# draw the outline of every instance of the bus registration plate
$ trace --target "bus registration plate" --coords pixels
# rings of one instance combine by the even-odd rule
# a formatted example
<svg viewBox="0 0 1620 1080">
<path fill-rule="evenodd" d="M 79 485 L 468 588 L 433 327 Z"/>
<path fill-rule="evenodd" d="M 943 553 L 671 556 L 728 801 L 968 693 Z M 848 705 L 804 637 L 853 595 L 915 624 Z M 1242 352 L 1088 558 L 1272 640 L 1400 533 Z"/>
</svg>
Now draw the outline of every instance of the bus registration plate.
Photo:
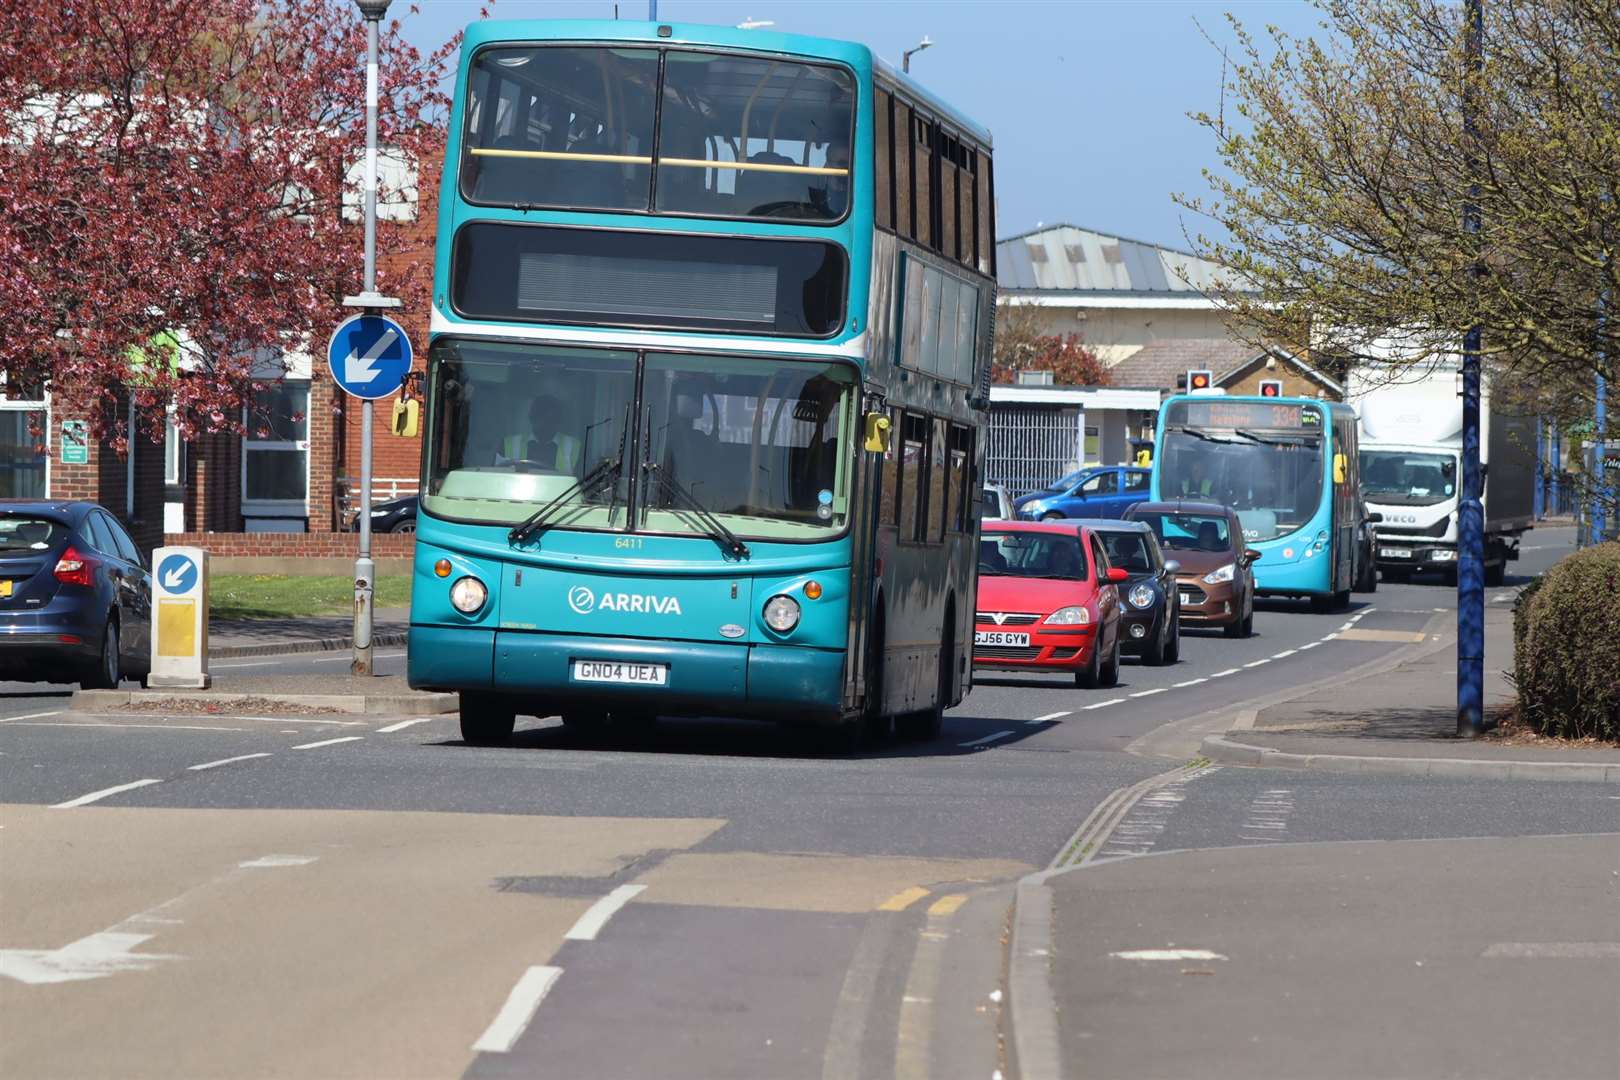
<svg viewBox="0 0 1620 1080">
<path fill-rule="evenodd" d="M 1026 632 L 984 631 L 976 631 L 974 644 L 980 646 L 998 646 L 1027 647 L 1030 643 L 1030 634 Z"/>
<path fill-rule="evenodd" d="M 575 660 L 573 664 L 573 677 L 575 681 L 663 686 L 667 683 L 668 664 L 611 661 Z"/>
</svg>

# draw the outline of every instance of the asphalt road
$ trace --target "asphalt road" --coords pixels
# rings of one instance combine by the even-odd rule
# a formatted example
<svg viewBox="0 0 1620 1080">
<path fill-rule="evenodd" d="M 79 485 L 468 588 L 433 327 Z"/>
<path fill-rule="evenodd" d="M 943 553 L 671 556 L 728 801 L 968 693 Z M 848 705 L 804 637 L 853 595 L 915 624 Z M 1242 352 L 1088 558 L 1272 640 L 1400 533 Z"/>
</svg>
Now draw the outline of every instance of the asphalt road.
<svg viewBox="0 0 1620 1080">
<path fill-rule="evenodd" d="M 524 720 L 510 748 L 465 747 L 452 718 L 76 716 L 58 688 L 0 687 L 0 1075 L 335 1076 L 987 1077 L 1003 1068 L 1003 938 L 1013 881 L 1048 864 L 1100 800 L 1175 763 L 1121 751 L 1164 725 L 1342 673 L 1410 646 L 1455 607 L 1447 589 L 1423 583 L 1382 587 L 1342 614 L 1317 615 L 1296 604 L 1266 604 L 1248 641 L 1188 633 L 1181 664 L 1156 669 L 1129 661 L 1115 690 L 1079 691 L 1067 680 L 985 676 L 933 744 L 883 743 L 852 759 L 827 759 L 791 730 L 716 721 L 669 721 L 635 734 L 585 738 L 549 719 Z M 1149 852 L 1168 861 L 1248 846 L 1307 851 L 1324 842 L 1620 833 L 1620 800 L 1587 785 L 1490 784 L 1291 774 L 1214 768 L 1133 809 L 1110 838 L 1109 861 Z M 260 675 L 306 673 L 344 658 L 310 655 L 221 662 Z M 1519 568 L 1534 573 L 1568 547 L 1568 530 L 1542 531 Z M 1191 889 L 1187 908 L 1162 913 L 1168 927 L 1198 906 Z"/>
</svg>

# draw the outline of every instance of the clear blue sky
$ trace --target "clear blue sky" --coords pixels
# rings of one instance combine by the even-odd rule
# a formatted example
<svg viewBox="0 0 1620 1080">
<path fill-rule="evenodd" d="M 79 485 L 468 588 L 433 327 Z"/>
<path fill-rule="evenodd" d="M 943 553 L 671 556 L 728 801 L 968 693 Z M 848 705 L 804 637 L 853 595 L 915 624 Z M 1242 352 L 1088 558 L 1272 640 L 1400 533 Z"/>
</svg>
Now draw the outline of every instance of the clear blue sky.
<svg viewBox="0 0 1620 1080">
<path fill-rule="evenodd" d="M 1204 193 L 1201 168 L 1213 163 L 1212 142 L 1185 114 L 1218 108 L 1223 59 L 1204 33 L 1223 43 L 1233 40 L 1225 15 L 1230 10 L 1255 32 L 1272 23 L 1298 36 L 1311 34 L 1320 14 L 1301 0 L 1101 0 L 1066 2 L 951 0 L 659 0 L 659 21 L 737 24 L 746 19 L 775 21 L 774 30 L 858 40 L 898 67 L 901 53 L 927 34 L 936 44 L 913 58 L 911 74 L 993 130 L 1000 233 L 1003 237 L 1057 220 L 1182 248 L 1184 213 L 1171 202 L 1171 192 Z M 493 18 L 613 18 L 647 18 L 644 0 L 495 0 Z M 481 0 L 417 0 L 422 12 L 407 16 L 409 0 L 394 0 L 408 37 L 420 47 L 434 47 L 478 15 Z M 1203 220 L 1187 219 L 1188 232 L 1210 229 Z"/>
</svg>

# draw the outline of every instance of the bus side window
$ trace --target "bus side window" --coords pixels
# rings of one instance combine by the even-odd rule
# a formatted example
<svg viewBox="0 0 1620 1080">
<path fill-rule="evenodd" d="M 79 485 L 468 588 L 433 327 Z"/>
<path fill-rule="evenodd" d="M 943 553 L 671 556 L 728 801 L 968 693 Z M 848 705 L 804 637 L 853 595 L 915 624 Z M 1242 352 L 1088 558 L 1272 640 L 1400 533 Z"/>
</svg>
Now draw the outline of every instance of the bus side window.
<svg viewBox="0 0 1620 1080">
<path fill-rule="evenodd" d="M 881 465 L 881 481 L 879 519 L 882 526 L 895 526 L 898 521 L 899 500 L 901 496 L 899 463 L 900 459 L 900 438 L 891 437 Z M 891 431 L 895 437 L 899 434 L 903 417 L 900 409 L 894 409 L 891 418 Z"/>
<path fill-rule="evenodd" d="M 895 230 L 892 119 L 893 98 L 887 91 L 879 89 L 876 93 L 873 106 L 875 159 L 874 167 L 875 185 L 875 214 L 878 228 Z"/>
<path fill-rule="evenodd" d="M 924 525 L 927 501 L 927 485 L 923 482 L 927 468 L 929 421 L 925 416 L 906 413 L 902 420 L 900 446 L 901 460 L 900 503 L 900 536 L 903 541 L 916 542 L 925 539 Z"/>
<path fill-rule="evenodd" d="M 941 419 L 932 420 L 931 443 L 929 459 L 929 500 L 927 506 L 927 542 L 938 544 L 943 542 L 948 511 L 947 448 L 947 422 Z"/>
<path fill-rule="evenodd" d="M 915 123 L 914 112 L 908 103 L 897 103 L 895 114 L 895 128 L 892 132 L 895 149 L 893 164 L 895 192 L 897 200 L 895 230 L 901 236 L 915 241 L 917 228 L 914 171 L 916 159 L 916 142 L 912 134 Z"/>
<path fill-rule="evenodd" d="M 955 534 L 968 531 L 968 518 L 965 511 L 972 503 L 970 494 L 972 489 L 972 430 L 953 423 L 949 431 L 947 487 L 948 491 L 947 529 Z M 989 516 L 999 515 L 998 506 Z"/>
</svg>

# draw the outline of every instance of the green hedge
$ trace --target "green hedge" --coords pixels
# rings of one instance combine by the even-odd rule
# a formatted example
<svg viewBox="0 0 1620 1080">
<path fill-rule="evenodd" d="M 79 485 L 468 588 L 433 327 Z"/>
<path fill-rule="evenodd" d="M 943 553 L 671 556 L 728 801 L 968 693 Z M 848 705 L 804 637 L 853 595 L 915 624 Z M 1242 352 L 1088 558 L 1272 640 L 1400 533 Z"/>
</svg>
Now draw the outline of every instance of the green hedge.
<svg viewBox="0 0 1620 1080">
<path fill-rule="evenodd" d="M 1515 678 L 1523 721 L 1542 734 L 1571 738 L 1595 737 L 1620 743 L 1620 542 L 1610 542 L 1580 551 L 1562 560 L 1522 592 L 1515 607 Z"/>
</svg>

